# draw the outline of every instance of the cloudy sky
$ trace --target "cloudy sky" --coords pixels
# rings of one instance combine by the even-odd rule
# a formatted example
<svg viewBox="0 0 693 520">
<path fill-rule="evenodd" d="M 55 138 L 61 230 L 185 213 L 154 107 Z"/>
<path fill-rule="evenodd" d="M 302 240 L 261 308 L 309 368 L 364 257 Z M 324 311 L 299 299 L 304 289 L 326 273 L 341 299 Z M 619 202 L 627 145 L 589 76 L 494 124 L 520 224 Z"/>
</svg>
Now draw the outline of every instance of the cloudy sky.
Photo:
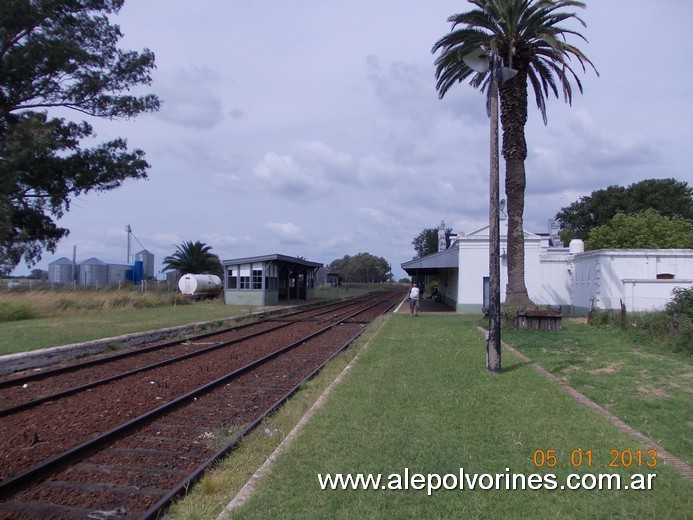
<svg viewBox="0 0 693 520">
<path fill-rule="evenodd" d="M 134 50 L 152 49 L 158 63 L 150 90 L 162 98 L 163 109 L 128 122 L 92 121 L 101 141 L 123 135 L 131 148 L 143 148 L 151 165 L 147 181 L 130 181 L 116 191 L 80 197 L 60 223 L 72 231 L 53 255 L 45 254 L 38 268 L 77 249 L 77 261 L 95 257 L 114 264 L 127 262 L 127 224 L 133 229 L 132 254 L 145 248 L 155 254 L 156 266 L 182 242 L 201 240 L 223 259 L 278 253 L 324 263 L 363 251 L 387 259 L 397 280 L 405 275 L 399 265 L 413 257 L 412 238 L 443 221 L 456 232 L 471 232 L 488 220 L 488 128 L 484 96 L 467 84 L 460 84 L 440 100 L 435 89 L 433 43 L 449 31 L 448 16 L 471 8 L 465 0 L 353 0 L 345 3 L 332 0 L 128 0 L 115 20 L 125 35 L 121 47 Z M 625 186 L 644 179 L 673 177 L 693 184 L 690 160 L 693 132 L 693 92 L 689 38 L 693 9 L 691 0 L 590 0 L 580 14 L 588 28 L 575 27 L 589 42 L 572 41 L 592 59 L 601 76 L 589 71 L 582 76 L 584 95 L 575 94 L 571 108 L 558 98 L 549 99 L 547 127 L 533 104 L 526 129 L 528 145 L 525 227 L 532 232 L 546 232 L 548 219 L 581 196 L 614 184 Z M 25 265 L 14 273 L 28 272 Z"/>
</svg>

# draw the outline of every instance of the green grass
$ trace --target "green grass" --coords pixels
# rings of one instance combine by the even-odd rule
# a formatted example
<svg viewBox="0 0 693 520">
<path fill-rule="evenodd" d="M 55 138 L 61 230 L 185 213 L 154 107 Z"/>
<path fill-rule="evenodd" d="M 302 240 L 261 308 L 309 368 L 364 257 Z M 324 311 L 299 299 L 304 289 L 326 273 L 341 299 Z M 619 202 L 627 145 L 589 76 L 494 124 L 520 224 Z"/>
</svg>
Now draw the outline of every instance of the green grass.
<svg viewBox="0 0 693 520">
<path fill-rule="evenodd" d="M 0 356 L 9 354 L 127 334 L 246 315 L 263 310 L 259 307 L 225 305 L 221 299 L 191 302 L 171 293 L 140 293 L 133 290 L 123 291 L 107 289 L 97 291 L 84 289 L 79 291 L 28 291 L 14 294 L 0 293 Z M 354 285 L 348 290 L 329 287 L 316 289 L 313 302 L 354 297 L 375 290 L 389 288 L 387 284 L 369 285 Z M 274 306 L 267 309 L 275 309 L 283 306 Z"/>
<path fill-rule="evenodd" d="M 317 475 L 328 473 L 380 473 L 384 475 L 411 473 L 458 474 L 462 467 L 466 473 L 556 474 L 559 484 L 570 473 L 617 473 L 626 479 L 635 473 L 650 473 L 649 468 L 608 468 L 610 450 L 648 449 L 615 428 L 609 421 L 576 401 L 507 351 L 503 355 L 504 374 L 496 377 L 485 372 L 485 343 L 475 327 L 477 320 L 455 315 L 441 316 L 427 315 L 417 319 L 397 314 L 388 321 L 330 397 L 326 406 L 312 419 L 246 504 L 232 518 L 607 518 L 684 518 L 690 511 L 691 485 L 679 473 L 661 461 L 653 471 L 657 474 L 652 491 L 485 490 L 438 490 L 428 497 L 425 490 L 320 490 Z M 205 492 L 198 490 L 169 513 L 172 520 L 214 518 L 238 489 L 233 485 L 208 485 Z M 551 469 L 534 467 L 534 450 L 554 450 L 560 465 Z M 569 466 L 572 450 L 592 450 L 594 466 L 575 469 Z M 236 468 L 234 453 L 210 479 L 220 483 Z M 250 441 L 242 449 L 252 450 Z M 675 415 L 668 422 L 682 420 Z"/>
<path fill-rule="evenodd" d="M 663 351 L 648 343 L 633 343 L 633 336 L 613 326 L 593 327 L 570 320 L 565 320 L 565 330 L 553 332 L 503 330 L 503 339 L 550 372 L 568 381 L 570 385 L 607 409 L 678 457 L 693 465 L 693 409 L 691 396 L 693 392 L 693 361 L 690 354 Z"/>
<path fill-rule="evenodd" d="M 131 308 L 97 312 L 86 312 L 81 315 L 73 315 L 6 322 L 0 323 L 0 355 L 21 352 L 138 332 L 226 318 L 250 313 L 251 309 L 247 307 L 226 306 L 218 302 L 208 301 L 185 305 L 137 309 Z"/>
</svg>

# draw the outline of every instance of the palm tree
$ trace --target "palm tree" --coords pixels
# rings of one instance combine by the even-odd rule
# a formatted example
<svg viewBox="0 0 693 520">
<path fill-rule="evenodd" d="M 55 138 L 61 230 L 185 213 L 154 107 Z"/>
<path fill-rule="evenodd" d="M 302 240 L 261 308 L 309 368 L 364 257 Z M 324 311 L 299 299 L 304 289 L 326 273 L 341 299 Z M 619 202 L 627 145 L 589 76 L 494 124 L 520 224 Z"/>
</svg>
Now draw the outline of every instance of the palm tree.
<svg viewBox="0 0 693 520">
<path fill-rule="evenodd" d="M 163 261 L 164 269 L 174 269 L 179 271 L 181 275 L 190 273 L 205 274 L 215 274 L 221 277 L 222 271 L 222 267 L 218 256 L 209 252 L 213 248 L 199 241 L 194 242 L 188 241 L 179 246 L 176 246 L 176 251 L 173 255 L 165 257 Z"/>
<path fill-rule="evenodd" d="M 584 2 L 568 0 L 468 0 L 477 7 L 471 11 L 449 17 L 452 27 L 451 32 L 435 43 L 431 52 L 442 52 L 435 60 L 437 88 L 441 100 L 452 85 L 470 78 L 471 85 L 490 95 L 490 72 L 478 73 L 468 67 L 462 57 L 482 47 L 496 50 L 504 66 L 517 70 L 516 76 L 500 85 L 500 113 L 502 132 L 502 152 L 506 165 L 505 185 L 508 220 L 508 284 L 506 290 L 506 306 L 520 307 L 531 304 L 525 284 L 523 219 L 526 178 L 524 161 L 528 155 L 524 129 L 527 119 L 527 83 L 531 84 L 537 105 L 546 125 L 546 101 L 551 91 L 558 98 L 560 86 L 565 101 L 571 103 L 573 89 L 571 79 L 582 93 L 582 85 L 571 65 L 571 59 L 575 58 L 585 73 L 587 63 L 598 74 L 592 62 L 576 47 L 566 42 L 566 37 L 571 36 L 587 41 L 581 34 L 560 25 L 567 20 L 576 20 L 586 28 L 586 23 L 573 12 L 560 12 L 567 7 L 585 8 Z"/>
</svg>

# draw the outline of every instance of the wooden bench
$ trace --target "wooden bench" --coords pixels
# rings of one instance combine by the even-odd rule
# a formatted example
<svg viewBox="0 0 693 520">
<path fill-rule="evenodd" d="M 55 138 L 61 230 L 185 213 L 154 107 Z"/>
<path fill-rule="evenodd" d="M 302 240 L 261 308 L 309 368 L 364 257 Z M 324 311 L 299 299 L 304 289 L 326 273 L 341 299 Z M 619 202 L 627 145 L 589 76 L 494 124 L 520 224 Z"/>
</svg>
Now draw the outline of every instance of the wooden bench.
<svg viewBox="0 0 693 520">
<path fill-rule="evenodd" d="M 558 330 L 562 329 L 562 312 L 560 307 L 550 307 L 544 310 L 538 309 L 528 310 L 522 309 L 518 309 L 516 313 L 516 327 L 519 329 L 544 330 Z"/>
</svg>

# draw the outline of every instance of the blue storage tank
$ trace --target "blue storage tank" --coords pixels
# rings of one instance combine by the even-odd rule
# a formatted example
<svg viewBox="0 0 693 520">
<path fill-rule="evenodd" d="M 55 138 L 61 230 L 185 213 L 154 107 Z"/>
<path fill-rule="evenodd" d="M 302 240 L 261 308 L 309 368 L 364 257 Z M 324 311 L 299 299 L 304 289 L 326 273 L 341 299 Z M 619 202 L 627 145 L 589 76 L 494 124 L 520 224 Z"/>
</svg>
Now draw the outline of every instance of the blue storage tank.
<svg viewBox="0 0 693 520">
<path fill-rule="evenodd" d="M 136 284 L 140 284 L 143 279 L 143 261 L 138 260 L 134 262 L 133 271 L 133 282 Z"/>
</svg>

